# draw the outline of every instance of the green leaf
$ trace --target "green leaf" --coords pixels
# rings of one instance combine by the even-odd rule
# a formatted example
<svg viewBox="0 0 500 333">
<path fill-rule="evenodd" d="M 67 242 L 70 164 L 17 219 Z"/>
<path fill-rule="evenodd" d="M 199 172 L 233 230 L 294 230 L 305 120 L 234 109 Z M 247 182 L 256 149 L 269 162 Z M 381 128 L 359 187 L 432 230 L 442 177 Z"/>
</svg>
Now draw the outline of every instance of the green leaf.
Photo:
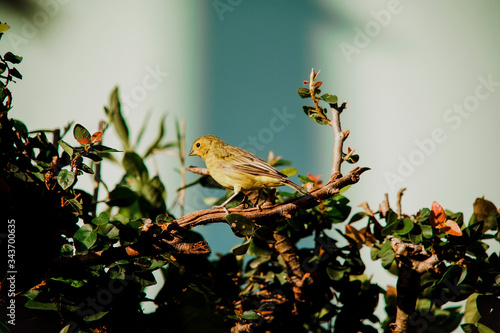
<svg viewBox="0 0 500 333">
<path fill-rule="evenodd" d="M 96 225 L 102 225 L 110 221 L 110 217 L 108 213 L 106 212 L 101 212 L 98 217 L 93 218 L 92 223 Z"/>
<path fill-rule="evenodd" d="M 119 98 L 119 92 L 118 87 L 115 87 L 110 96 L 109 107 L 105 109 L 111 123 L 114 127 L 122 142 L 124 149 L 127 150 L 130 148 L 129 139 L 129 132 L 128 127 L 124 118 L 121 111 L 121 106 Z"/>
<path fill-rule="evenodd" d="M 89 131 L 83 126 L 79 124 L 77 124 L 74 126 L 73 133 L 74 137 L 77 141 L 81 139 L 86 139 L 91 140 L 91 135 Z"/>
<path fill-rule="evenodd" d="M 79 166 L 79 170 L 80 169 L 85 172 L 90 174 L 94 174 L 94 172 L 92 168 L 83 163 Z"/>
<path fill-rule="evenodd" d="M 96 242 L 97 238 L 97 230 L 93 229 L 92 225 L 88 224 L 85 224 L 79 228 L 75 233 L 73 237 L 76 241 L 80 242 L 86 249 L 89 249 Z"/>
<path fill-rule="evenodd" d="M 394 251 L 392 248 L 390 239 L 387 239 L 382 246 L 378 255 L 381 259 L 381 263 L 383 267 L 387 269 L 390 267 L 396 256 Z"/>
<path fill-rule="evenodd" d="M 12 63 L 13 64 L 19 64 L 23 59 L 23 57 L 22 56 L 18 56 L 14 54 L 11 52 L 6 52 L 4 56 L 4 60 Z"/>
<path fill-rule="evenodd" d="M 236 236 L 241 237 L 248 236 L 252 236 L 254 233 L 253 226 L 254 228 L 255 223 L 251 220 L 242 215 L 236 213 L 232 213 L 225 216 L 227 222 Z"/>
<path fill-rule="evenodd" d="M 58 311 L 58 308 L 56 304 L 52 302 L 46 303 L 36 301 L 32 300 L 28 300 L 25 304 L 25 307 L 31 309 L 41 310 Z"/>
<path fill-rule="evenodd" d="M 73 198 L 74 199 L 69 199 L 68 202 L 75 211 L 80 215 L 82 214 L 82 210 L 83 208 L 81 203 L 77 200 Z"/>
<path fill-rule="evenodd" d="M 1 63 L 0 61 L 0 74 L 1 74 L 5 71 L 7 67 L 5 63 Z M 4 85 L 2 84 L 4 83 L 0 84 L 0 88 L 3 88 Z"/>
<path fill-rule="evenodd" d="M 340 281 L 344 276 L 346 272 L 346 268 L 344 267 L 333 267 L 327 266 L 326 271 L 328 275 L 330 278 L 331 279 L 335 281 Z"/>
<path fill-rule="evenodd" d="M 288 177 L 290 177 L 295 175 L 299 172 L 298 171 L 297 169 L 292 167 L 288 167 L 280 170 L 279 171 L 284 174 Z"/>
<path fill-rule="evenodd" d="M 130 188 L 122 186 L 118 186 L 109 193 L 109 198 L 106 202 L 108 206 L 126 207 L 132 205 L 136 201 L 138 197 L 137 193 L 131 190 Z"/>
<path fill-rule="evenodd" d="M 240 318 L 247 320 L 257 320 L 261 317 L 253 310 L 249 310 L 244 312 L 240 316 Z"/>
<path fill-rule="evenodd" d="M 167 198 L 165 187 L 158 176 L 155 176 L 147 182 L 141 189 L 141 192 L 143 195 L 154 208 L 160 208 L 165 207 L 165 202 Z"/>
<path fill-rule="evenodd" d="M 161 214 L 157 216 L 155 220 L 157 224 L 158 223 L 164 223 L 173 221 L 173 217 L 165 215 L 166 214 Z"/>
<path fill-rule="evenodd" d="M 109 311 L 103 311 L 105 312 L 100 312 L 95 314 L 84 316 L 83 319 L 84 321 L 89 322 L 93 321 L 98 320 L 105 316 Z"/>
<path fill-rule="evenodd" d="M 71 255 L 73 253 L 74 249 L 73 245 L 66 243 L 61 248 L 60 253 L 63 255 Z"/>
<path fill-rule="evenodd" d="M 85 285 L 85 284 L 83 281 L 71 279 L 65 279 L 61 277 L 54 277 L 50 280 L 59 281 L 68 284 L 75 288 L 79 288 Z"/>
<path fill-rule="evenodd" d="M 114 219 L 125 225 L 127 225 L 130 221 L 130 219 L 124 215 L 120 214 L 116 214 L 114 217 Z"/>
<path fill-rule="evenodd" d="M 235 256 L 242 255 L 246 254 L 250 244 L 250 238 L 243 243 L 236 246 L 231 249 L 231 251 Z"/>
<path fill-rule="evenodd" d="M 71 157 L 73 156 L 73 151 L 74 153 L 73 147 L 64 141 L 63 140 L 59 140 L 58 142 L 59 144 L 67 154 Z"/>
<path fill-rule="evenodd" d="M 358 212 L 354 214 L 349 221 L 349 224 L 356 222 L 368 216 L 365 212 Z"/>
<path fill-rule="evenodd" d="M 338 102 L 338 97 L 335 95 L 333 95 L 326 93 L 319 97 L 324 101 L 330 104 L 333 104 Z"/>
<path fill-rule="evenodd" d="M 110 153 L 113 152 L 122 152 L 116 149 L 112 148 L 102 145 L 93 145 L 92 148 L 93 149 L 100 152 Z"/>
<path fill-rule="evenodd" d="M 258 238 L 252 237 L 250 240 L 250 242 L 248 250 L 248 254 L 254 256 L 254 257 L 267 256 L 271 256 L 273 253 L 270 249 L 267 243 L 263 241 Z"/>
<path fill-rule="evenodd" d="M 164 125 L 166 116 L 165 115 L 161 118 L 160 122 L 160 126 L 158 135 L 156 139 L 149 147 L 144 155 L 144 159 L 145 158 L 151 154 L 155 149 L 159 149 L 160 147 L 159 148 L 160 143 L 163 138 L 165 134 L 165 127 Z"/>
<path fill-rule="evenodd" d="M 15 68 L 11 68 L 9 71 L 9 73 L 10 75 L 19 79 L 22 79 L 22 76 L 20 72 Z"/>
<path fill-rule="evenodd" d="M 128 174 L 136 178 L 138 178 L 145 182 L 149 179 L 148 171 L 142 159 L 137 153 L 133 152 L 125 152 L 123 159 L 122 164 Z"/>
<path fill-rule="evenodd" d="M 18 120 L 14 119 L 14 127 L 17 132 L 22 136 L 20 137 L 27 138 L 28 136 L 28 130 L 25 124 L 22 122 Z"/>
<path fill-rule="evenodd" d="M 58 182 L 61 187 L 65 190 L 72 186 L 75 181 L 75 174 L 65 169 L 62 169 L 59 173 L 57 179 Z"/>
<path fill-rule="evenodd" d="M 414 225 L 411 219 L 409 218 L 405 218 L 399 220 L 395 222 L 395 226 L 392 230 L 393 234 L 398 235 L 403 235 L 407 234 L 413 229 Z M 384 234 L 384 231 L 382 231 L 382 234 Z"/>
<path fill-rule="evenodd" d="M 432 226 L 428 225 L 421 225 L 422 233 L 423 237 L 429 239 L 433 237 L 433 230 Z"/>
<path fill-rule="evenodd" d="M 60 330 L 59 333 L 69 333 L 73 331 L 73 328 L 71 326 L 73 325 L 69 324 L 67 325 Z"/>
<path fill-rule="evenodd" d="M 323 116 L 318 113 L 315 109 L 314 107 L 308 106 L 303 106 L 303 109 L 307 116 L 309 117 L 317 123 L 323 125 L 328 125 L 329 123 L 327 120 L 325 113 L 325 109 L 321 108 L 321 109 Z"/>
<path fill-rule="evenodd" d="M 311 97 L 309 88 L 301 87 L 299 87 L 297 93 L 298 91 L 298 95 L 302 98 L 307 98 Z"/>
<path fill-rule="evenodd" d="M 102 157 L 99 156 L 99 155 L 92 153 L 87 153 L 85 154 L 84 155 L 84 156 L 90 159 L 95 162 L 98 162 L 102 161 Z"/>
</svg>

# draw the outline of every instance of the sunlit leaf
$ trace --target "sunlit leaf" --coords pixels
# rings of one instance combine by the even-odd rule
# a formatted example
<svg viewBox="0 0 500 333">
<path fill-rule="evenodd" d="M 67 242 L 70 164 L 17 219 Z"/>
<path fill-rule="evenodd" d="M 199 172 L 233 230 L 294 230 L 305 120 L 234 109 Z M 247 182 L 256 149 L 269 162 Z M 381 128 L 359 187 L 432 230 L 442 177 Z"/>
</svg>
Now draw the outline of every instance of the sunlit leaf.
<svg viewBox="0 0 500 333">
<path fill-rule="evenodd" d="M 102 141 L 102 132 L 95 132 L 91 137 L 91 141 L 92 143 L 96 143 Z"/>
<path fill-rule="evenodd" d="M 73 238 L 81 243 L 85 248 L 89 249 L 96 242 L 97 238 L 97 231 L 89 224 L 84 224 L 76 231 L 73 237 Z"/>
<path fill-rule="evenodd" d="M 448 234 L 456 236 L 462 236 L 462 231 L 456 222 L 452 220 L 447 219 L 445 210 L 438 203 L 434 201 L 432 205 L 429 221 L 432 227 L 436 228 L 440 232 L 448 233 Z"/>
<path fill-rule="evenodd" d="M 76 124 L 74 127 L 73 132 L 74 138 L 78 141 L 81 139 L 85 139 L 89 140 L 89 144 L 90 142 L 91 136 L 89 131 L 83 126 L 79 124 Z"/>
<path fill-rule="evenodd" d="M 338 97 L 335 95 L 330 94 L 326 93 L 322 95 L 321 94 L 321 99 L 326 102 L 330 104 L 333 104 L 338 102 Z"/>
<path fill-rule="evenodd" d="M 69 171 L 65 169 L 64 169 L 60 171 L 58 175 L 57 180 L 60 186 L 65 190 L 72 186 L 75 181 L 75 177 L 74 173 Z"/>
</svg>

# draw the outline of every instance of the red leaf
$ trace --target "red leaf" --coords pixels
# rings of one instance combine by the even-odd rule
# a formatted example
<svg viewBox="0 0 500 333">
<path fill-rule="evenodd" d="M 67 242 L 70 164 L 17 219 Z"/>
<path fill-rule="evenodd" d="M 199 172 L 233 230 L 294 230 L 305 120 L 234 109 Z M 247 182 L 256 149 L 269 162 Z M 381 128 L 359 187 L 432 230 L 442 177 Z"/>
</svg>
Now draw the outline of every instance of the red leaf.
<svg viewBox="0 0 500 333">
<path fill-rule="evenodd" d="M 462 231 L 456 222 L 452 220 L 448 219 L 445 223 L 445 227 L 440 230 L 442 232 L 448 233 L 448 234 L 456 236 L 462 236 Z"/>
<path fill-rule="evenodd" d="M 461 236 L 462 232 L 460 228 L 456 222 L 452 220 L 446 218 L 446 214 L 444 209 L 438 203 L 434 201 L 432 205 L 429 221 L 432 227 L 436 228 L 440 232 L 444 232 L 456 236 Z"/>
<path fill-rule="evenodd" d="M 90 144 L 92 143 L 91 140 L 90 140 L 86 138 L 82 138 L 77 141 L 81 144 Z"/>
<path fill-rule="evenodd" d="M 92 143 L 96 143 L 101 141 L 102 139 L 102 133 L 100 132 L 96 132 L 92 135 L 91 139 Z"/>
</svg>

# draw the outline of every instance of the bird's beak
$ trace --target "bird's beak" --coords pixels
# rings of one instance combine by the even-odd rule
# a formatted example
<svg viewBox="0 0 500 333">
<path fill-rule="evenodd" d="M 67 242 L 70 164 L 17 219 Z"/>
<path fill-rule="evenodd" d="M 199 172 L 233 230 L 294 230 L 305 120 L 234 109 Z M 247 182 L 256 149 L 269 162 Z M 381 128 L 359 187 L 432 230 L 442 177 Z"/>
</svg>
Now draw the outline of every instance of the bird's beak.
<svg viewBox="0 0 500 333">
<path fill-rule="evenodd" d="M 193 156 L 194 155 L 194 151 L 192 148 L 190 152 L 189 151 L 189 156 Z"/>
</svg>

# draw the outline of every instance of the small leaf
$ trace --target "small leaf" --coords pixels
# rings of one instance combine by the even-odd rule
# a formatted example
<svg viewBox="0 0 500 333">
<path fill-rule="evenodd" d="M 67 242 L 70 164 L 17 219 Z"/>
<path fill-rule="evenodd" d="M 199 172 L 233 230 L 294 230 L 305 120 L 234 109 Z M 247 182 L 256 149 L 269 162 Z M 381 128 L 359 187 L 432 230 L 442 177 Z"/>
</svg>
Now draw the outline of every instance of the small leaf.
<svg viewBox="0 0 500 333">
<path fill-rule="evenodd" d="M 447 219 L 445 210 L 438 203 L 434 201 L 432 205 L 431 212 L 429 219 L 431 226 L 435 228 L 440 232 L 444 232 L 456 236 L 462 236 L 462 231 L 456 222 L 452 220 Z"/>
<path fill-rule="evenodd" d="M 390 267 L 396 256 L 394 250 L 392 249 L 391 242 L 390 240 L 386 240 L 382 246 L 379 253 L 378 252 L 378 257 L 381 258 L 381 263 L 383 267 L 387 269 Z"/>
<path fill-rule="evenodd" d="M 288 177 L 290 177 L 295 175 L 299 172 L 298 171 L 297 169 L 292 167 L 288 167 L 280 170 L 279 171 L 284 174 Z"/>
<path fill-rule="evenodd" d="M 57 180 L 60 186 L 65 190 L 72 186 L 75 181 L 75 174 L 65 169 L 64 169 L 60 171 L 58 175 Z"/>
<path fill-rule="evenodd" d="M 133 152 L 125 152 L 122 163 L 127 173 L 135 178 L 139 178 L 145 181 L 149 179 L 148 171 L 142 159 L 137 153 Z"/>
<path fill-rule="evenodd" d="M 113 152 L 122 152 L 116 149 L 112 148 L 102 145 L 93 145 L 92 148 L 93 149 L 100 152 L 110 153 Z"/>
<path fill-rule="evenodd" d="M 243 319 L 250 320 L 256 320 L 260 318 L 260 316 L 253 310 L 249 310 L 244 312 L 239 316 Z"/>
<path fill-rule="evenodd" d="M 299 96 L 302 98 L 307 98 L 311 97 L 310 92 L 311 91 L 307 88 L 303 87 L 299 87 L 297 93 L 298 91 Z"/>
<path fill-rule="evenodd" d="M 28 136 L 28 130 L 26 126 L 23 122 L 14 119 L 14 127 L 17 132 L 24 138 L 27 138 Z"/>
<path fill-rule="evenodd" d="M 268 243 L 257 238 L 254 237 L 250 239 L 250 242 L 248 250 L 248 254 L 257 257 L 266 256 L 270 256 L 274 253 L 269 249 Z"/>
<path fill-rule="evenodd" d="M 95 132 L 91 137 L 91 141 L 92 143 L 96 143 L 102 141 L 102 132 Z"/>
<path fill-rule="evenodd" d="M 83 156 L 89 157 L 88 158 L 95 162 L 98 162 L 102 161 L 102 157 L 99 156 L 99 155 L 92 153 L 87 153 Z"/>
<path fill-rule="evenodd" d="M 132 205 L 138 198 L 137 193 L 126 187 L 122 186 L 118 186 L 109 193 L 109 198 L 106 202 L 108 206 L 126 207 Z"/>
<path fill-rule="evenodd" d="M 333 95 L 326 93 L 319 97 L 324 101 L 330 104 L 333 104 L 338 102 L 338 97 L 335 95 Z"/>
<path fill-rule="evenodd" d="M 70 157 L 73 156 L 73 151 L 74 153 L 73 147 L 64 141 L 63 140 L 59 140 L 58 142 L 59 144 L 63 149 Z"/>
<path fill-rule="evenodd" d="M 231 249 L 231 251 L 235 256 L 239 255 L 243 255 L 246 254 L 250 244 L 250 238 L 243 243 L 236 246 Z"/>
<path fill-rule="evenodd" d="M 122 114 L 121 109 L 121 105 L 119 97 L 119 92 L 118 87 L 115 87 L 110 96 L 109 104 L 109 108 L 105 108 L 107 114 L 109 118 L 111 124 L 114 126 L 117 133 L 122 141 L 125 150 L 130 147 L 129 138 L 129 132 L 127 124 Z"/>
<path fill-rule="evenodd" d="M 248 236 L 252 236 L 254 232 L 253 228 L 255 223 L 251 220 L 242 215 L 236 213 L 232 213 L 225 216 L 227 222 L 235 234 L 235 235 L 239 237 Z"/>
<path fill-rule="evenodd" d="M 83 317 L 83 320 L 87 322 L 98 320 L 105 316 L 109 311 L 103 311 L 105 312 L 101 312 L 89 315 Z"/>
<path fill-rule="evenodd" d="M 9 73 L 10 75 L 15 77 L 19 79 L 22 79 L 22 76 L 20 72 L 15 68 L 11 68 L 9 71 Z"/>
<path fill-rule="evenodd" d="M 110 221 L 110 216 L 105 212 L 101 212 L 98 217 L 93 218 L 92 223 L 96 225 L 102 225 Z"/>
<path fill-rule="evenodd" d="M 24 305 L 26 308 L 39 310 L 43 310 L 58 311 L 58 308 L 56 304 L 52 302 L 48 303 L 45 303 L 32 300 L 28 300 Z"/>
<path fill-rule="evenodd" d="M 96 242 L 97 238 L 97 230 L 93 229 L 92 225 L 88 224 L 85 224 L 79 228 L 75 233 L 73 237 L 74 239 L 78 241 L 87 249 L 88 249 Z"/>
<path fill-rule="evenodd" d="M 329 123 L 325 114 L 325 109 L 321 108 L 321 110 L 322 114 L 319 114 L 314 107 L 308 106 L 303 106 L 303 110 L 306 114 L 306 115 L 319 124 L 324 125 L 330 124 Z"/>
<path fill-rule="evenodd" d="M 85 172 L 90 174 L 94 174 L 94 172 L 92 168 L 83 163 L 79 166 L 79 170 L 80 169 Z"/>
<path fill-rule="evenodd" d="M 73 131 L 74 138 L 78 141 L 83 138 L 84 139 L 91 140 L 91 136 L 89 131 L 83 126 L 79 124 L 76 124 Z"/>
<path fill-rule="evenodd" d="M 77 140 L 80 144 L 84 145 L 88 145 L 92 143 L 90 139 L 85 138 L 82 138 Z"/>
<path fill-rule="evenodd" d="M 11 64 L 16 64 L 20 63 L 23 59 L 23 57 L 19 56 L 16 55 L 11 52 L 7 52 L 4 56 L 4 60 L 13 63 Z"/>
</svg>

